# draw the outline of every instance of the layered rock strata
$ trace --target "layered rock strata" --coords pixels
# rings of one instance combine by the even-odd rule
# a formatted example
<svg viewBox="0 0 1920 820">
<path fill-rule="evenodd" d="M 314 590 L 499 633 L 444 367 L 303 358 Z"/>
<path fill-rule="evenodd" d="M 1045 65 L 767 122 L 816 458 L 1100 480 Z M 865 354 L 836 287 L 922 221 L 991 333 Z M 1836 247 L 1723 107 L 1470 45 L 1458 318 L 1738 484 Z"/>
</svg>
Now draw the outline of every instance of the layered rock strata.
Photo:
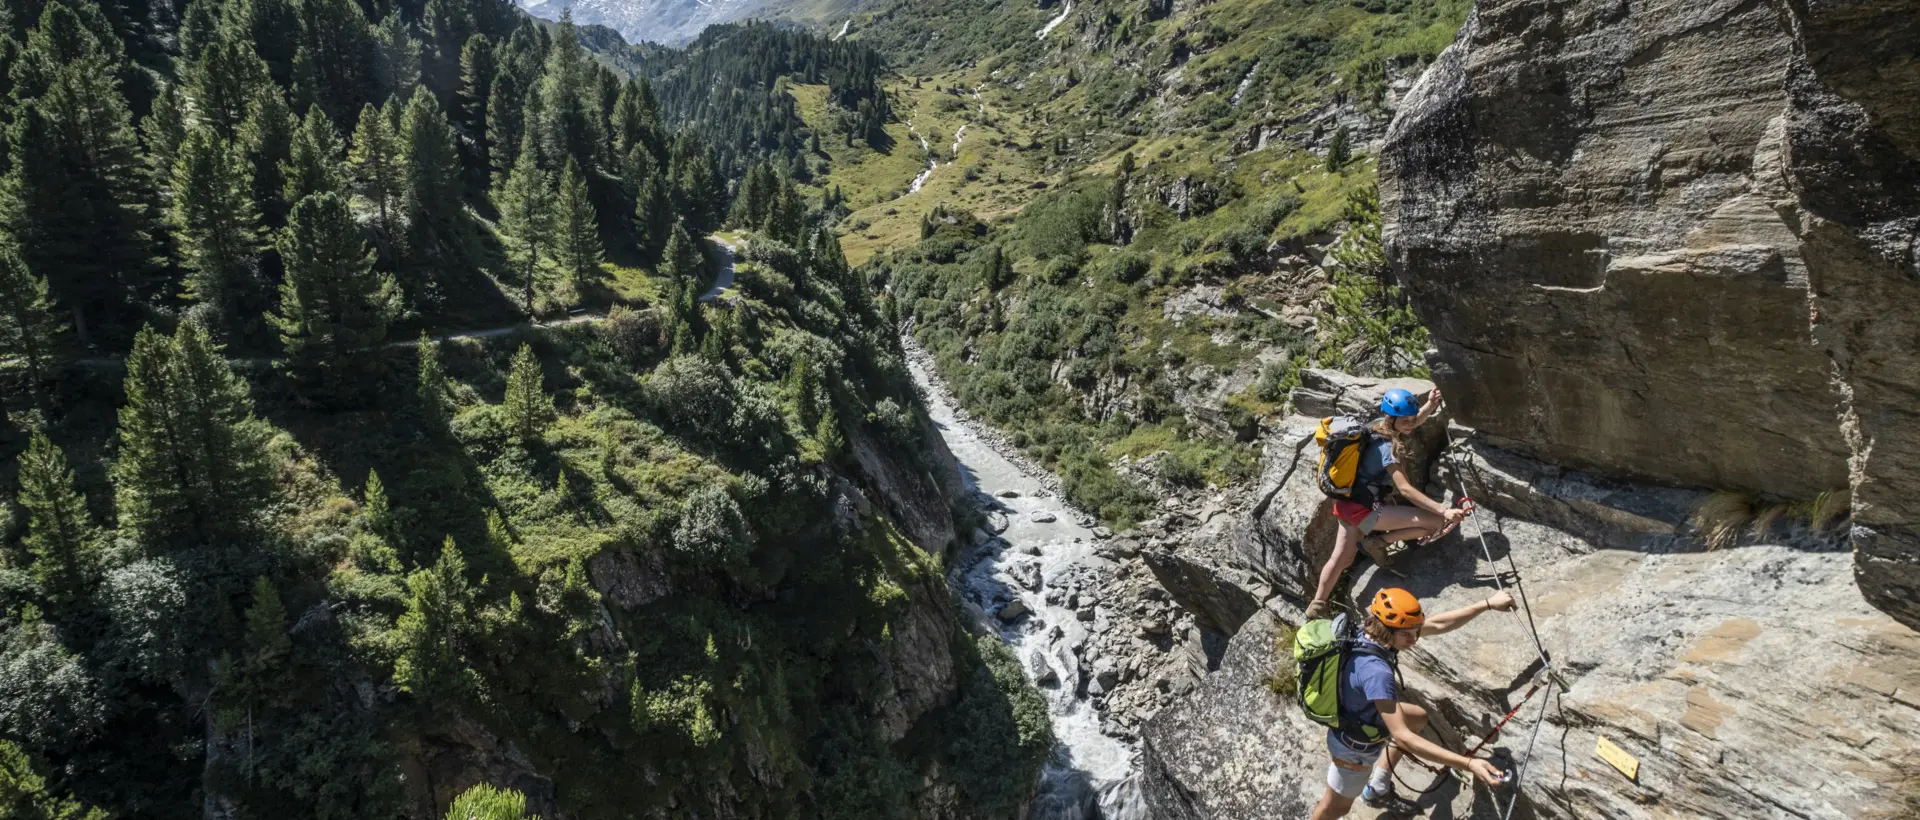
<svg viewBox="0 0 1920 820">
<path fill-rule="evenodd" d="M 1383 214 L 1390 260 L 1437 345 L 1431 369 L 1461 418 L 1500 446 L 1557 464 L 1613 475 L 1801 501 L 1852 488 L 1861 584 L 1869 600 L 1912 625 L 1920 621 L 1920 482 L 1906 466 L 1920 453 L 1920 276 L 1914 267 L 1920 218 L 1920 59 L 1920 5 L 1909 0 L 1573 0 L 1480 0 L 1455 43 L 1410 93 L 1391 128 L 1381 157 Z"/>
</svg>

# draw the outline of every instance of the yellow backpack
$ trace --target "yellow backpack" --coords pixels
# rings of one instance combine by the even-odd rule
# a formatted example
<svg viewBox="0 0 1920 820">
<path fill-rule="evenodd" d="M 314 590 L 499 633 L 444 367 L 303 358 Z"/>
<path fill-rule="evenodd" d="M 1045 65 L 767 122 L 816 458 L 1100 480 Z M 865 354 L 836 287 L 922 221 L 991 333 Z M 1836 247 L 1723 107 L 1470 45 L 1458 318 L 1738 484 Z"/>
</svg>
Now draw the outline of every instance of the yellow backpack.
<svg viewBox="0 0 1920 820">
<path fill-rule="evenodd" d="M 1315 440 L 1321 447 L 1317 477 L 1321 491 L 1331 498 L 1369 505 L 1378 500 L 1374 488 L 1360 481 L 1359 476 L 1362 456 L 1374 437 L 1365 419 L 1353 416 L 1335 416 L 1321 419 L 1315 434 Z"/>
</svg>

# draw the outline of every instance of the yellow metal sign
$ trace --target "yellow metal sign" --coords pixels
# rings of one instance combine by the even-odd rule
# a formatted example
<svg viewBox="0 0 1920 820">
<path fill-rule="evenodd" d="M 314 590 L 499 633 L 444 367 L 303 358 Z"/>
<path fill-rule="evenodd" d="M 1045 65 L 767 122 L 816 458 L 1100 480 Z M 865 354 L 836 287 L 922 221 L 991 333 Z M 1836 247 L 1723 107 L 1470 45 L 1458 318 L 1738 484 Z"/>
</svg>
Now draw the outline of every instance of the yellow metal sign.
<svg viewBox="0 0 1920 820">
<path fill-rule="evenodd" d="M 1594 754 L 1611 765 L 1630 780 L 1636 780 L 1639 764 L 1638 760 L 1604 736 L 1598 736 Z"/>
</svg>

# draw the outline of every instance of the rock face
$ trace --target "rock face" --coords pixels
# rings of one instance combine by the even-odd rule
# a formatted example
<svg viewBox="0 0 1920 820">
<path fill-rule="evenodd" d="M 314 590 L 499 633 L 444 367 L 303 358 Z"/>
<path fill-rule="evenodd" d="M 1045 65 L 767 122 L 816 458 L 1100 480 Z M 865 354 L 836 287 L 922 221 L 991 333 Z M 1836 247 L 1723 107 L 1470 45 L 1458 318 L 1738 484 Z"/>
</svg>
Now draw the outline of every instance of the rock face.
<svg viewBox="0 0 1920 820">
<path fill-rule="evenodd" d="M 1499 445 L 1558 464 L 1602 473 L 1801 500 L 1852 486 L 1862 587 L 1870 600 L 1914 625 L 1920 621 L 1920 478 L 1904 467 L 1920 454 L 1920 279 L 1915 276 L 1915 236 L 1920 220 L 1920 119 L 1912 102 L 1920 81 L 1914 3 L 1897 0 L 1637 0 L 1480 0 L 1454 44 L 1408 95 L 1383 150 L 1381 192 L 1389 256 L 1438 347 L 1431 368 L 1461 419 Z"/>
<path fill-rule="evenodd" d="M 1462 485 L 1485 506 L 1459 533 L 1405 557 L 1393 578 L 1367 567 L 1354 578 L 1351 606 L 1388 584 L 1409 588 L 1435 613 L 1481 601 L 1494 588 L 1493 572 L 1518 567 L 1543 644 L 1569 689 L 1534 696 L 1493 745 L 1534 766 L 1523 778 L 1521 816 L 1553 818 L 1855 818 L 1900 816 L 1911 796 L 1911 763 L 1920 743 L 1920 634 L 1871 607 L 1854 584 L 1843 533 L 1784 524 L 1754 545 L 1710 551 L 1688 532 L 1685 516 L 1704 492 L 1627 483 L 1558 468 L 1471 440 L 1460 441 L 1459 477 L 1440 469 L 1433 487 Z M 1298 619 L 1295 606 L 1277 598 L 1241 627 L 1220 666 L 1190 699 L 1161 713 L 1143 729 L 1147 798 L 1167 818 L 1300 816 L 1319 791 L 1325 760 L 1317 732 L 1263 683 L 1275 666 L 1274 623 Z M 1457 632 L 1426 639 L 1401 659 L 1408 691 L 1436 717 L 1432 736 L 1461 751 L 1521 699 L 1539 666 L 1524 617 L 1490 612 Z M 1507 797 L 1484 792 L 1450 793 L 1437 796 L 1459 817 L 1504 813 Z M 1299 553 L 1276 549 L 1264 571 L 1273 578 L 1312 577 L 1318 569 Z M 1639 759 L 1638 778 L 1630 781 L 1593 755 L 1603 736 Z M 1304 463 L 1269 463 L 1267 483 L 1286 485 L 1278 473 L 1301 473 Z M 1408 783 L 1421 786 L 1428 776 L 1409 768 Z"/>
<path fill-rule="evenodd" d="M 1284 626 L 1264 609 L 1253 616 L 1229 645 L 1219 667 L 1196 694 L 1162 710 L 1143 727 L 1143 793 L 1151 816 L 1163 820 L 1225 820 L 1229 818 L 1305 818 L 1320 795 L 1312 786 L 1324 769 L 1324 760 L 1317 769 L 1310 764 L 1314 737 L 1322 737 L 1293 702 L 1277 696 L 1266 684 L 1277 668 L 1276 640 Z"/>
</svg>

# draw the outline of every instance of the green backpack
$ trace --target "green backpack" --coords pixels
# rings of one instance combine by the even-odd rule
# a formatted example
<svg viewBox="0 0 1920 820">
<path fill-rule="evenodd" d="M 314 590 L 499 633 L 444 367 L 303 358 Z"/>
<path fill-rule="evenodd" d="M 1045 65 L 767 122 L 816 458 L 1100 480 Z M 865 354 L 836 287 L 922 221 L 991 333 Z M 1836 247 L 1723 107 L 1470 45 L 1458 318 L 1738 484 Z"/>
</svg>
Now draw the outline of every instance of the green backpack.
<svg viewBox="0 0 1920 820">
<path fill-rule="evenodd" d="M 1339 731 L 1353 739 L 1373 743 L 1386 738 L 1387 732 L 1383 726 L 1363 722 L 1340 710 L 1340 694 L 1349 660 L 1355 654 L 1370 655 L 1388 661 L 1398 675 L 1396 659 L 1385 649 L 1369 642 L 1359 640 L 1350 620 L 1343 614 L 1334 619 L 1309 620 L 1295 632 L 1292 653 L 1297 665 L 1296 677 L 1298 698 L 1303 709 L 1311 720 Z"/>
</svg>

